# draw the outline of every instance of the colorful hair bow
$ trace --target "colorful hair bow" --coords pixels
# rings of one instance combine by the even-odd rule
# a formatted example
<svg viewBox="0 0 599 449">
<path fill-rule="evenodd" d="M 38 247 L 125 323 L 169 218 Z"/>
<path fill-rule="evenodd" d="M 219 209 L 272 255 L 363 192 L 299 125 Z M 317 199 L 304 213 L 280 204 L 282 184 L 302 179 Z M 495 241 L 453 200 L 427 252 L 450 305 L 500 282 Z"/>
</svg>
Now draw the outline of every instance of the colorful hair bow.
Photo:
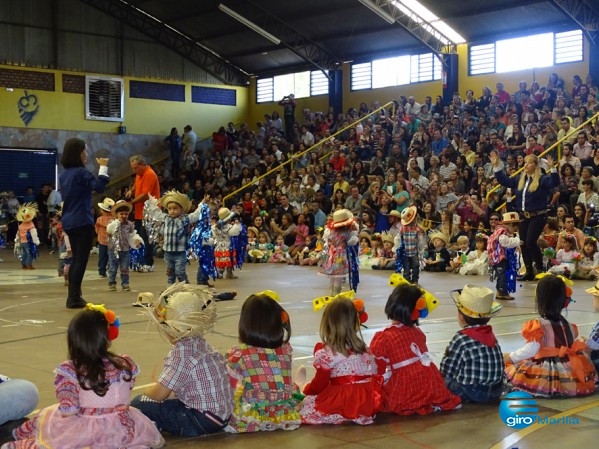
<svg viewBox="0 0 599 449">
<path fill-rule="evenodd" d="M 119 336 L 119 332 L 120 322 L 116 316 L 115 312 L 109 309 L 106 309 L 104 305 L 97 305 L 90 303 L 86 303 L 86 310 L 89 310 L 102 313 L 107 321 L 108 323 L 108 336 L 109 340 L 113 341 Z"/>
<path fill-rule="evenodd" d="M 439 303 L 438 299 L 431 293 L 425 290 L 420 287 L 424 293 L 421 297 L 426 301 L 426 312 L 423 311 L 424 309 L 419 309 L 424 312 L 419 312 L 420 318 L 424 318 L 437 307 L 438 307 Z M 389 285 L 395 288 L 396 287 L 403 284 L 410 284 L 400 273 L 393 273 L 389 279 Z"/>
<path fill-rule="evenodd" d="M 543 273 L 539 273 L 534 278 L 539 280 L 548 275 L 552 275 L 557 277 L 563 281 L 565 285 L 565 294 L 566 298 L 564 303 L 563 308 L 567 308 L 571 302 L 576 302 L 572 298 L 573 290 L 572 288 L 574 284 L 572 280 L 562 275 L 554 275 L 550 273 L 547 272 Z"/>
<path fill-rule="evenodd" d="M 316 312 L 327 306 L 327 305 L 336 300 L 341 298 L 348 299 L 352 301 L 356 310 L 358 313 L 359 321 L 362 326 L 368 319 L 368 315 L 366 312 L 365 303 L 363 299 L 358 298 L 354 299 L 355 292 L 352 290 L 349 291 L 340 293 L 334 296 L 325 296 L 313 299 L 313 310 Z"/>
</svg>

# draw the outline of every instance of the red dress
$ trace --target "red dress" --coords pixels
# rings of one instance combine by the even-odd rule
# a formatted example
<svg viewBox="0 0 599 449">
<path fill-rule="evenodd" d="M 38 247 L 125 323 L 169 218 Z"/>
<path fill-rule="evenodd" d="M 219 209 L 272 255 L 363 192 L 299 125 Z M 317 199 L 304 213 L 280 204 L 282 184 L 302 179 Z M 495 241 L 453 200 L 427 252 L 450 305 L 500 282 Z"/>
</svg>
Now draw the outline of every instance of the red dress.
<svg viewBox="0 0 599 449">
<path fill-rule="evenodd" d="M 313 380 L 303 389 L 305 396 L 300 413 L 303 423 L 312 424 L 340 424 L 344 422 L 352 421 L 363 425 L 372 423 L 375 415 L 379 409 L 381 401 L 380 381 L 382 377 L 377 375 L 377 364 L 373 355 L 368 351 L 362 354 L 351 353 L 347 356 L 333 352 L 328 346 L 318 343 L 315 347 L 314 364 L 316 374 Z"/>
<path fill-rule="evenodd" d="M 402 415 L 417 414 L 423 415 L 442 410 L 452 410 L 458 408 L 461 403 L 460 397 L 451 393 L 446 387 L 443 379 L 437 367 L 430 358 L 427 351 L 425 334 L 417 327 L 412 327 L 401 324 L 394 324 L 382 331 L 375 334 L 372 340 L 370 348 L 377 359 L 379 373 L 383 373 L 386 380 L 383 386 L 383 398 L 381 410 Z"/>
</svg>

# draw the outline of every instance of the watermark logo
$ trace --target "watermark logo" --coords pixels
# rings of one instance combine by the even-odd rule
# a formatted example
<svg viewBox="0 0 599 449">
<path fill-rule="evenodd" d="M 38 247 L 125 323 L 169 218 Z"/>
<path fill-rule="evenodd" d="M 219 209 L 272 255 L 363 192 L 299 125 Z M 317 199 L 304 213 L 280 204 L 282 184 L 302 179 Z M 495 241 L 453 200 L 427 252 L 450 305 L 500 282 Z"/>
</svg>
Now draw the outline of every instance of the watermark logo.
<svg viewBox="0 0 599 449">
<path fill-rule="evenodd" d="M 523 429 L 531 425 L 537 421 L 538 406 L 536 401 L 529 393 L 516 391 L 507 394 L 501 402 L 499 408 L 500 417 L 507 426 L 514 429 Z"/>
</svg>

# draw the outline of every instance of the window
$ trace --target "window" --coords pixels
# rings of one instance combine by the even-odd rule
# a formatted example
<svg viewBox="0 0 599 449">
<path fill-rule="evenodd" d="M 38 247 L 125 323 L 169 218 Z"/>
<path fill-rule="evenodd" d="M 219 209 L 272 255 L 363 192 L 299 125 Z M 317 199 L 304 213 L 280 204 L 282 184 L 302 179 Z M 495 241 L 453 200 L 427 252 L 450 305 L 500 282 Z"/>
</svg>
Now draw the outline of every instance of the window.
<svg viewBox="0 0 599 449">
<path fill-rule="evenodd" d="M 500 40 L 493 43 L 481 45 L 471 45 L 469 49 L 469 75 L 476 75 L 488 73 L 502 73 L 533 68 L 552 66 L 558 64 L 579 61 L 583 61 L 583 37 L 581 29 L 559 33 L 545 33 L 510 39 Z"/>
<path fill-rule="evenodd" d="M 352 65 L 351 72 L 351 90 L 357 90 L 371 89 L 403 85 L 436 80 L 440 80 L 442 76 L 442 62 L 432 53 L 416 55 L 407 55 L 389 58 L 375 60 L 371 62 Z"/>
<path fill-rule="evenodd" d="M 277 101 L 293 92 L 295 98 L 304 98 L 317 95 L 328 94 L 329 85 L 328 84 L 328 78 L 324 75 L 322 71 L 307 71 L 277 76 L 270 78 L 257 79 L 257 103 L 271 102 Z"/>
</svg>

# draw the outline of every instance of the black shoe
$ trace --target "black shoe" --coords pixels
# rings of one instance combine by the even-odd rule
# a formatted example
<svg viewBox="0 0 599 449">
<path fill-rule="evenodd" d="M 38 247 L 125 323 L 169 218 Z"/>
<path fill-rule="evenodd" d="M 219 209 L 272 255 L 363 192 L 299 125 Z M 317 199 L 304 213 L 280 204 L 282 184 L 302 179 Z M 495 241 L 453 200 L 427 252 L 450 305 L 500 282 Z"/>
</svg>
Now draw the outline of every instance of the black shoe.
<svg viewBox="0 0 599 449">
<path fill-rule="evenodd" d="M 12 431 L 27 421 L 26 417 L 18 420 L 9 421 L 1 425 L 0 426 L 0 445 L 8 442 L 15 441 L 12 435 Z"/>
<path fill-rule="evenodd" d="M 531 272 L 526 272 L 525 275 L 521 276 L 516 279 L 519 281 L 531 281 L 535 279 L 535 277 L 533 273 Z"/>
<path fill-rule="evenodd" d="M 67 299 L 66 306 L 69 309 L 78 309 L 83 308 L 86 306 L 87 302 L 82 298 L 77 298 L 79 299 L 70 300 L 72 299 Z"/>
</svg>

